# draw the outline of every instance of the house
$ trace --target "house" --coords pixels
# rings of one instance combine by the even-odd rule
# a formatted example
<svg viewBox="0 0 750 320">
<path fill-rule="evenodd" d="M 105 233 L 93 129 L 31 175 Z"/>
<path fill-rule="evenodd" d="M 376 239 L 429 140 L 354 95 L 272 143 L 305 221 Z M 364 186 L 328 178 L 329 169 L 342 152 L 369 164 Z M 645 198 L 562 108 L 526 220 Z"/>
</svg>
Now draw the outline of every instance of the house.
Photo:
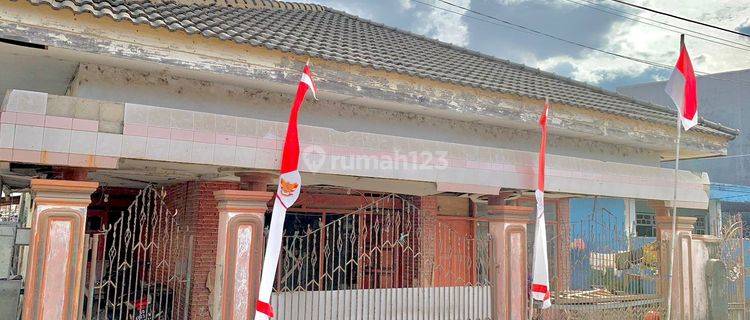
<svg viewBox="0 0 750 320">
<path fill-rule="evenodd" d="M 539 134 L 537 121 L 546 97 L 551 103 L 547 181 L 550 240 L 555 293 L 568 289 L 570 199 L 582 197 L 607 197 L 645 200 L 665 219 L 667 201 L 672 201 L 672 170 L 660 168 L 660 162 L 673 157 L 673 111 L 551 74 L 361 19 L 320 5 L 261 0 L 213 1 L 26 0 L 0 3 L 0 89 L 5 90 L 0 119 L 0 151 L 4 182 L 15 188 L 30 187 L 36 197 L 30 226 L 34 235 L 25 276 L 24 319 L 68 319 L 92 315 L 161 312 L 193 319 L 249 319 L 252 315 L 268 204 L 272 200 L 286 119 L 302 67 L 308 59 L 314 68 L 319 100 L 306 100 L 300 118 L 302 193 L 299 203 L 290 209 L 273 304 L 280 319 L 300 314 L 319 319 L 369 314 L 377 318 L 402 318 L 414 315 L 518 318 L 526 314 L 527 255 Z M 684 158 L 721 157 L 739 131 L 702 118 L 700 124 L 682 137 Z M 678 207 L 706 209 L 709 198 L 707 176 L 681 170 Z M 659 308 L 665 290 L 637 298 L 645 313 Z M 684 262 L 675 270 L 686 273 L 706 261 Z M 681 222 L 679 232 L 689 236 L 693 219 Z M 675 304 L 675 312 L 690 313 L 693 305 Z M 676 291 L 675 297 L 693 296 L 692 292 Z M 44 298 L 52 295 L 65 298 L 53 303 Z M 687 238 L 698 249 L 704 240 Z"/>
</svg>

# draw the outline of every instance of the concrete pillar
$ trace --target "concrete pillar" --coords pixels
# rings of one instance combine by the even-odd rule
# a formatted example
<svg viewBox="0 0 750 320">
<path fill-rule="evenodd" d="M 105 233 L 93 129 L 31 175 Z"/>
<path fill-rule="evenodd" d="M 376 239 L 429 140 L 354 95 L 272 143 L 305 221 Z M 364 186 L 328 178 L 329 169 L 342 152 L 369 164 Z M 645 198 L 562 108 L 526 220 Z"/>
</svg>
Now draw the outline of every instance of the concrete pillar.
<svg viewBox="0 0 750 320">
<path fill-rule="evenodd" d="M 85 235 L 86 211 L 92 194 L 99 185 L 95 182 L 35 179 L 30 182 L 34 197 L 34 205 L 32 212 L 31 240 L 28 257 L 29 263 L 26 271 L 23 311 L 23 320 L 77 320 L 79 316 L 81 278 L 85 264 L 83 260 Z"/>
<path fill-rule="evenodd" d="M 268 202 L 272 197 L 274 193 L 262 191 L 232 190 L 220 190 L 213 193 L 218 202 L 219 216 L 219 223 L 216 262 L 215 277 L 214 281 L 212 315 L 214 320 L 248 320 L 254 318 L 262 262 L 264 243 L 263 231 L 265 214 Z"/>
<path fill-rule="evenodd" d="M 692 231 L 697 218 L 693 217 L 678 216 L 676 228 L 677 237 L 675 247 L 672 289 L 672 301 L 671 318 L 677 320 L 686 320 L 693 319 L 693 282 Z M 657 240 L 660 244 L 659 275 L 659 292 L 664 298 L 665 303 L 668 290 L 668 280 L 672 226 L 671 208 L 665 207 L 663 203 L 653 202 L 649 205 L 656 210 Z"/>
<path fill-rule="evenodd" d="M 525 319 L 528 305 L 527 246 L 527 227 L 531 220 L 533 208 L 498 204 L 503 202 L 495 199 L 490 199 L 488 208 L 489 218 L 489 231 L 492 238 L 493 261 L 492 276 L 493 285 L 492 290 L 493 319 L 503 320 L 510 319 Z"/>
</svg>

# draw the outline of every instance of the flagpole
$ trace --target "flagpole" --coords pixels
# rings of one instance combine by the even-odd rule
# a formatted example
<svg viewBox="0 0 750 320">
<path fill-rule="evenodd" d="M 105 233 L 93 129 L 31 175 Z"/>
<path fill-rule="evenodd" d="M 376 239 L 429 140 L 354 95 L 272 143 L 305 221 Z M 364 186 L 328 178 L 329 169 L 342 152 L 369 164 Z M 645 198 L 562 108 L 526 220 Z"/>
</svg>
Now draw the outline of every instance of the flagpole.
<svg viewBox="0 0 750 320">
<path fill-rule="evenodd" d="M 677 112 L 677 136 L 675 156 L 674 181 L 672 207 L 672 223 L 671 236 L 670 257 L 668 277 L 668 290 L 667 303 L 666 320 L 670 320 L 671 318 L 672 290 L 673 292 L 673 276 L 676 240 L 677 238 L 676 232 L 677 216 L 677 195 L 678 177 L 680 153 L 681 129 L 681 121 L 679 111 Z"/>
</svg>

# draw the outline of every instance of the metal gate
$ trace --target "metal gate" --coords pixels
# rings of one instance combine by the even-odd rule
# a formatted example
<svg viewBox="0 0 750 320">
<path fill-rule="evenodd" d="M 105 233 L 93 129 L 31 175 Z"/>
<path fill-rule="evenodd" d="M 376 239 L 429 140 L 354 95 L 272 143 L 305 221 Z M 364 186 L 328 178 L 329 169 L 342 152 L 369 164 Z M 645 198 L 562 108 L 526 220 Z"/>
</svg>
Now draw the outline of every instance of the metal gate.
<svg viewBox="0 0 750 320">
<path fill-rule="evenodd" d="M 658 256 L 660 244 L 654 237 L 636 237 L 628 234 L 624 228 L 624 220 L 602 207 L 598 207 L 594 198 L 592 212 L 578 221 L 562 221 L 548 222 L 548 229 L 556 230 L 549 223 L 569 223 L 569 232 L 562 234 L 548 233 L 548 243 L 562 252 L 551 251 L 550 257 L 556 260 L 550 261 L 551 270 L 556 270 L 555 266 L 559 263 L 569 266 L 563 270 L 551 273 L 552 298 L 553 304 L 551 308 L 542 310 L 536 306 L 533 312 L 534 319 L 639 319 L 654 318 L 663 311 L 662 300 L 657 294 L 658 272 L 659 265 Z M 529 247 L 530 258 L 533 253 L 533 248 Z M 554 261 L 561 258 L 568 261 Z M 556 244 L 560 241 L 564 242 L 560 245 Z"/>
<path fill-rule="evenodd" d="M 105 225 L 100 232 L 90 235 L 86 242 L 87 262 L 82 285 L 80 313 L 83 319 L 107 320 L 124 319 L 145 320 L 158 319 L 162 320 L 187 319 L 190 296 L 193 237 L 186 228 L 180 225 L 176 211 L 168 209 L 165 203 L 165 193 L 163 189 L 152 186 L 148 186 L 140 192 L 126 210 L 113 223 Z"/>
<path fill-rule="evenodd" d="M 339 216 L 327 223 L 305 215 L 288 217 L 290 234 L 285 234 L 272 302 L 278 319 L 490 319 L 491 315 L 489 270 L 490 266 L 490 242 L 487 234 L 477 237 L 473 234 L 460 233 L 439 221 L 433 216 L 420 214 L 420 210 L 406 198 L 393 194 L 381 198 L 351 213 Z"/>
<path fill-rule="evenodd" d="M 747 286 L 750 281 L 750 274 L 748 274 L 748 261 L 746 261 L 746 256 L 750 255 L 750 234 L 743 224 L 742 214 L 730 214 L 723 217 L 722 237 L 721 246 L 721 255 L 719 258 L 726 264 L 727 292 L 730 319 L 737 320 L 750 320 L 750 314 L 747 310 L 750 304 L 746 299 L 750 299 L 749 289 Z"/>
</svg>

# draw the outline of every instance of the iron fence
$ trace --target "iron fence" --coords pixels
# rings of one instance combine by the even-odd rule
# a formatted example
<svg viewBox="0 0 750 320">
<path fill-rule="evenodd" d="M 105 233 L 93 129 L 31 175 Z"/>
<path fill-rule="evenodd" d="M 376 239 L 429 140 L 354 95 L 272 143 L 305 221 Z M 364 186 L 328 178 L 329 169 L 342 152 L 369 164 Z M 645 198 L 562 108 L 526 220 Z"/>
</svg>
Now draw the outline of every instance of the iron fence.
<svg viewBox="0 0 750 320">
<path fill-rule="evenodd" d="M 662 314 L 662 302 L 657 293 L 660 244 L 652 237 L 636 237 L 626 232 L 624 220 L 603 208 L 597 209 L 595 204 L 592 213 L 579 221 L 551 220 L 548 224 L 548 230 L 564 230 L 566 234 L 548 233 L 548 245 L 552 248 L 558 248 L 550 253 L 550 282 L 553 307 L 542 310 L 537 304 L 532 313 L 534 319 L 641 319 Z M 558 223 L 570 224 L 565 228 L 555 228 Z M 533 248 L 529 247 L 529 254 L 533 253 Z M 531 225 L 530 233 L 535 229 Z M 531 264 L 529 270 L 531 275 Z"/>
<path fill-rule="evenodd" d="M 490 319 L 491 315 L 489 270 L 490 264 L 490 241 L 486 235 L 478 237 L 472 232 L 459 232 L 434 217 L 421 214 L 419 209 L 406 198 L 396 195 L 387 195 L 352 213 L 335 216 L 329 221 L 305 215 L 300 225 L 287 228 L 291 234 L 285 234 L 272 302 L 278 319 Z"/>
<path fill-rule="evenodd" d="M 90 235 L 86 240 L 86 266 L 82 283 L 80 312 L 82 319 L 90 320 L 139 319 L 187 319 L 191 285 L 191 269 L 193 253 L 193 237 L 188 230 L 178 224 L 175 211 L 168 210 L 164 202 L 164 189 L 149 186 L 142 190 L 133 202 L 114 223 L 105 225 L 100 232 Z"/>
</svg>

